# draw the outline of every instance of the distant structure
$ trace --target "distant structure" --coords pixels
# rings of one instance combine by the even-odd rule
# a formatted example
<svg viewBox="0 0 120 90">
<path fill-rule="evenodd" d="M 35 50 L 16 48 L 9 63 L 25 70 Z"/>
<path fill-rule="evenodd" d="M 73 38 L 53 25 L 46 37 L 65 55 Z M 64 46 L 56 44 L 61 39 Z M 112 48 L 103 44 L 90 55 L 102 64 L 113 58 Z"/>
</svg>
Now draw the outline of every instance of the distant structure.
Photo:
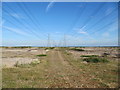
<svg viewBox="0 0 120 90">
<path fill-rule="evenodd" d="M 66 47 L 66 35 L 64 33 L 64 45 L 62 46 Z"/>
<path fill-rule="evenodd" d="M 50 40 L 50 34 L 48 34 L 48 40 L 47 47 L 51 47 Z"/>
</svg>

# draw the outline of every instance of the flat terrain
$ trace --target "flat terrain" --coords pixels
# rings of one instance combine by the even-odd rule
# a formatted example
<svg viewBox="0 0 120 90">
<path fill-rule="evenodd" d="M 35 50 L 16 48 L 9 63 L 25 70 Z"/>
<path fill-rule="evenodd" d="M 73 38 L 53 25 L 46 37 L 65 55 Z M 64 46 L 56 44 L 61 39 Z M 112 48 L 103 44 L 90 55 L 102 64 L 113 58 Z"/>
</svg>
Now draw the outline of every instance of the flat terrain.
<svg viewBox="0 0 120 90">
<path fill-rule="evenodd" d="M 49 49 L 43 48 L 26 48 L 22 49 L 18 48 L 4 48 L 3 51 L 3 81 L 2 79 L 3 84 L 3 88 L 114 88 L 118 86 L 118 56 L 117 58 L 118 51 L 117 53 L 118 48 L 113 47 L 104 47 L 106 48 L 99 47 L 95 47 L 89 48 L 91 47 L 79 48 L 82 49 L 81 51 L 73 50 L 72 47 L 70 48 L 53 48 Z M 104 54 L 102 53 L 108 53 L 110 54 L 103 57 L 109 61 L 104 63 L 102 62 L 95 63 L 83 61 L 83 59 L 88 58 L 88 56 L 86 57 L 80 55 L 97 55 L 98 58 L 102 58 Z M 12 62 L 10 66 L 9 63 Z M 11 54 L 7 54 L 10 53 L 11 51 Z M 23 58 L 21 59 L 18 58 Z M 20 61 L 25 61 L 23 62 Z M 21 62 L 19 63 L 16 62 Z M 15 64 L 17 63 L 18 65 Z"/>
</svg>

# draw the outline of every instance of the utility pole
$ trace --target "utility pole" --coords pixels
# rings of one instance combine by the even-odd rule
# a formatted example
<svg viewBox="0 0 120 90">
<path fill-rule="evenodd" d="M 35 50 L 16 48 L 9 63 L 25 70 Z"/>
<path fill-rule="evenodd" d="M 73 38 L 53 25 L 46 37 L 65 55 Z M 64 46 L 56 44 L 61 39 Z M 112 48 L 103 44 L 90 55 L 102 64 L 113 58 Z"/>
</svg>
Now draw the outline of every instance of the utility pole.
<svg viewBox="0 0 120 90">
<path fill-rule="evenodd" d="M 48 34 L 48 40 L 47 47 L 50 47 L 50 34 Z"/>
<path fill-rule="evenodd" d="M 64 33 L 64 47 L 66 47 L 66 35 Z"/>
<path fill-rule="evenodd" d="M 53 41 L 53 47 L 56 47 L 56 43 L 55 40 L 51 40 Z"/>
</svg>

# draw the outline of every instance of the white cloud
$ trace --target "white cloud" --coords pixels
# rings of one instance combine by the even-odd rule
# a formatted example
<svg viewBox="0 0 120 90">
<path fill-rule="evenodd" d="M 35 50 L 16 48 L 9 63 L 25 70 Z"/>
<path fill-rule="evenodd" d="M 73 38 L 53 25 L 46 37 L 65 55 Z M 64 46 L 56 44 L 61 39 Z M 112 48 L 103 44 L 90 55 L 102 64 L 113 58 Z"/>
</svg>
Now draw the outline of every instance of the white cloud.
<svg viewBox="0 0 120 90">
<path fill-rule="evenodd" d="M 86 34 L 87 35 L 89 33 L 85 32 L 85 29 L 83 29 L 87 26 L 83 26 L 83 27 L 79 29 L 80 28 L 76 28 L 73 30 L 77 30 L 78 33 L 82 34 Z"/>
<path fill-rule="evenodd" d="M 109 37 L 111 35 L 107 32 L 106 32 L 101 35 L 104 37 Z"/>
<path fill-rule="evenodd" d="M 8 30 L 16 33 L 21 35 L 28 36 L 29 36 L 29 34 L 22 31 L 18 29 L 9 27 L 4 26 L 2 27 Z"/>
<path fill-rule="evenodd" d="M 51 9 L 49 8 L 52 8 L 55 2 L 55 0 L 54 0 L 50 2 L 46 8 L 46 12 L 47 12 Z"/>
<path fill-rule="evenodd" d="M 10 13 L 10 15 L 14 17 L 20 19 L 18 18 L 23 19 L 25 18 L 22 14 L 16 13 Z"/>
<path fill-rule="evenodd" d="M 82 34 L 86 34 L 88 33 L 82 30 L 79 30 L 78 33 Z"/>
<path fill-rule="evenodd" d="M 21 17 L 19 15 L 15 13 L 11 13 L 12 16 L 17 18 Z"/>
<path fill-rule="evenodd" d="M 110 14 L 114 9 L 115 8 L 108 8 L 105 13 L 106 16 Z"/>
</svg>

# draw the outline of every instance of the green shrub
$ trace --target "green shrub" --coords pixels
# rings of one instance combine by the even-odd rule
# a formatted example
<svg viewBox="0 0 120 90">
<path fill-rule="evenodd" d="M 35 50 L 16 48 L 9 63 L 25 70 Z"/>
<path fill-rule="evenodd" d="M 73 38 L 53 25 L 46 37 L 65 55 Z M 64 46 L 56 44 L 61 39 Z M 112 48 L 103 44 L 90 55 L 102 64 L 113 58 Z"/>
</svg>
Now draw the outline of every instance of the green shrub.
<svg viewBox="0 0 120 90">
<path fill-rule="evenodd" d="M 81 57 L 98 57 L 98 55 L 81 55 Z"/>
<path fill-rule="evenodd" d="M 45 50 L 50 49 L 54 49 L 56 47 L 49 47 L 45 48 Z"/>
<path fill-rule="evenodd" d="M 91 57 L 83 59 L 83 61 L 95 63 L 101 62 L 105 63 L 109 61 L 108 60 L 104 58 L 98 58 L 94 57 Z"/>
<path fill-rule="evenodd" d="M 29 48 L 33 48 L 30 46 L 20 46 L 16 47 L 12 47 L 15 48 L 22 48 L 20 49 Z"/>
<path fill-rule="evenodd" d="M 84 49 L 78 48 L 73 48 L 70 50 L 79 51 L 86 51 Z"/>
<path fill-rule="evenodd" d="M 44 54 L 41 54 L 39 55 L 35 55 L 39 57 L 46 56 L 48 55 Z"/>
</svg>

